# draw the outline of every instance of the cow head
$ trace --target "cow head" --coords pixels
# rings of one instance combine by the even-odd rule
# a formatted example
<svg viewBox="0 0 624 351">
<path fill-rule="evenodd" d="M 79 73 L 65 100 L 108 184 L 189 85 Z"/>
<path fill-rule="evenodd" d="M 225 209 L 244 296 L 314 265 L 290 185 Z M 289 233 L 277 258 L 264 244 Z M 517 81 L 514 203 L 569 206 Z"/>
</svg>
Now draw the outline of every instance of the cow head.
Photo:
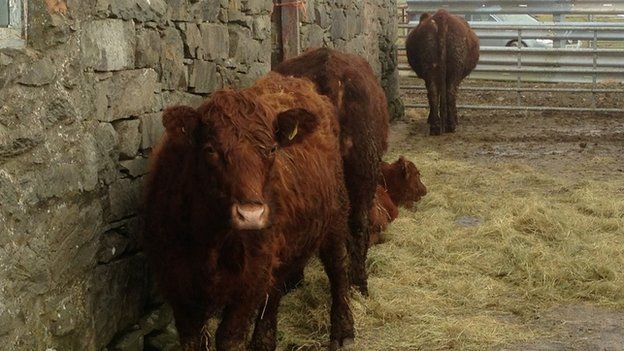
<svg viewBox="0 0 624 351">
<path fill-rule="evenodd" d="M 225 90 L 213 94 L 212 99 L 197 109 L 202 118 L 196 138 L 201 160 L 217 179 L 218 189 L 225 200 L 224 206 L 229 206 L 232 228 L 239 230 L 260 230 L 270 226 L 273 167 L 276 159 L 284 150 L 305 140 L 316 128 L 319 122 L 318 117 L 304 109 L 292 109 L 277 113 L 271 108 L 264 105 L 252 94 L 246 91 Z"/>
<path fill-rule="evenodd" d="M 382 172 L 384 177 L 385 185 L 393 201 L 397 205 L 401 205 L 411 209 L 413 203 L 419 201 L 427 192 L 426 186 L 421 182 L 420 173 L 416 166 L 411 161 L 407 160 L 401 155 L 398 160 L 391 164 L 386 163 L 382 163 Z"/>
</svg>

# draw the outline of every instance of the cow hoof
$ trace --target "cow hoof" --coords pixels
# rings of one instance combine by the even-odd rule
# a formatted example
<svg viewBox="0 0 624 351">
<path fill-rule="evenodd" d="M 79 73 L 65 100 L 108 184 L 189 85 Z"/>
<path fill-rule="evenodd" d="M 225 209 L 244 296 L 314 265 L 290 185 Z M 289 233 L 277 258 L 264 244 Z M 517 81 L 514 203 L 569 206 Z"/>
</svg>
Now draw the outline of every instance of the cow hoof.
<svg viewBox="0 0 624 351">
<path fill-rule="evenodd" d="M 332 351 L 339 351 L 337 350 L 346 351 L 350 351 L 355 350 L 355 342 L 353 338 L 346 338 L 342 340 L 342 344 L 337 340 L 332 340 L 330 344 L 329 350 Z"/>
<path fill-rule="evenodd" d="M 446 128 L 445 132 L 448 133 L 455 133 L 456 129 L 456 127 L 449 127 L 447 128 Z"/>
</svg>

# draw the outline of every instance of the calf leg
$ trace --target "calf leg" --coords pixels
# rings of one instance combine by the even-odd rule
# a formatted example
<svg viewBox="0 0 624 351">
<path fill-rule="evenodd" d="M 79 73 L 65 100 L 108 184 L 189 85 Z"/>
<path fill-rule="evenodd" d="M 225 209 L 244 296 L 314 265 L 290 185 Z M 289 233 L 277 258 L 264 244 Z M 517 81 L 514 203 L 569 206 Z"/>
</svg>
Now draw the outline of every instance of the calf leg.
<svg viewBox="0 0 624 351">
<path fill-rule="evenodd" d="M 335 350 L 353 344 L 354 332 L 354 324 L 353 317 L 348 302 L 349 294 L 348 296 L 349 283 L 347 272 L 348 255 L 345 240 L 347 233 L 347 224 L 340 220 L 341 224 L 337 230 L 330 232 L 326 241 L 322 245 L 320 249 L 320 257 L 323 264 L 330 283 L 332 301 L 331 312 L 331 337 L 330 350 Z"/>
<path fill-rule="evenodd" d="M 427 121 L 429 125 L 430 129 L 430 135 L 440 135 L 441 131 L 440 121 L 439 114 L 439 93 L 438 88 L 435 82 L 430 77 L 424 81 L 426 81 L 427 95 L 430 109 L 428 119 Z"/>
<path fill-rule="evenodd" d="M 285 290 L 284 293 L 286 294 L 291 291 L 303 284 L 304 278 L 304 269 L 302 268 L 296 270 L 292 272 L 287 276 L 283 285 Z"/>
</svg>

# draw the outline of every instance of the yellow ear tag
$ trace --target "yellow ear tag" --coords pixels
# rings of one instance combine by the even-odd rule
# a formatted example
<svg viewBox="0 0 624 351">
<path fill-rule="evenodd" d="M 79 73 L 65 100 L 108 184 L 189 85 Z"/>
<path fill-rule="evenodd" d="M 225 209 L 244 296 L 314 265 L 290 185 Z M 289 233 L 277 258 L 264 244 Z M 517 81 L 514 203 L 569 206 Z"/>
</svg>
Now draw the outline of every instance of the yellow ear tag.
<svg viewBox="0 0 624 351">
<path fill-rule="evenodd" d="M 295 127 L 288 137 L 289 142 L 290 141 L 294 139 L 293 138 L 297 135 L 298 131 L 298 121 L 297 124 L 296 123 Z"/>
</svg>

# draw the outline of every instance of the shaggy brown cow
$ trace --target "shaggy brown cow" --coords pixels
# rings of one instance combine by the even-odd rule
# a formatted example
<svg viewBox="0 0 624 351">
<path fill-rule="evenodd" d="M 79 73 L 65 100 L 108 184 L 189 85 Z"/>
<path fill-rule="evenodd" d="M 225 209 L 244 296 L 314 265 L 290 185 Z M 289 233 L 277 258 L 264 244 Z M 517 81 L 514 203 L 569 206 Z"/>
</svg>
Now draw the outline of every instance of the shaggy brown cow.
<svg viewBox="0 0 624 351">
<path fill-rule="evenodd" d="M 316 93 L 314 85 L 307 80 L 271 73 L 248 89 L 218 91 L 197 110 L 184 106 L 167 108 L 162 118 L 167 132 L 154 152 L 146 193 L 142 241 L 150 266 L 165 297 L 173 307 L 177 327 L 185 350 L 207 350 L 210 340 L 203 328 L 207 320 L 222 311 L 216 335 L 216 350 L 275 350 L 277 315 L 284 278 L 293 272 L 301 270 L 311 256 L 318 251 L 330 281 L 332 301 L 331 314 L 331 350 L 351 343 L 354 336 L 353 319 L 348 305 L 347 238 L 348 197 L 344 184 L 335 108 L 327 98 Z M 256 319 L 251 344 L 247 346 L 245 340 L 254 315 Z"/>
<path fill-rule="evenodd" d="M 412 207 L 414 202 L 418 201 L 428 192 L 425 186 L 421 181 L 419 171 L 413 163 L 400 156 L 398 160 L 391 164 L 384 162 L 382 164 L 382 170 L 383 178 L 377 188 L 374 204 L 370 211 L 371 223 L 371 245 L 379 243 L 381 239 L 380 235 L 387 227 L 390 222 L 397 218 L 398 214 L 398 206 Z"/>
<path fill-rule="evenodd" d="M 430 109 L 428 120 L 431 135 L 438 135 L 442 132 L 454 132 L 457 124 L 457 116 L 456 97 L 460 82 L 476 67 L 479 57 L 479 39 L 463 18 L 453 15 L 442 9 L 431 15 L 426 13 L 420 16 L 420 24 L 409 33 L 406 42 L 406 46 L 408 61 L 411 67 L 420 78 L 424 79 L 426 84 Z"/>
<path fill-rule="evenodd" d="M 321 48 L 309 51 L 299 56 L 282 63 L 274 69 L 283 74 L 309 78 L 316 84 L 319 92 L 329 97 L 337 108 L 341 132 L 340 137 L 344 166 L 345 179 L 351 206 L 349 217 L 349 225 L 351 233 L 349 248 L 351 258 L 350 271 L 351 283 L 357 286 L 363 294 L 367 294 L 367 279 L 365 264 L 370 235 L 368 214 L 371 207 L 379 175 L 379 166 L 381 158 L 387 147 L 388 114 L 385 94 L 370 65 L 361 57 L 326 48 Z"/>
</svg>

